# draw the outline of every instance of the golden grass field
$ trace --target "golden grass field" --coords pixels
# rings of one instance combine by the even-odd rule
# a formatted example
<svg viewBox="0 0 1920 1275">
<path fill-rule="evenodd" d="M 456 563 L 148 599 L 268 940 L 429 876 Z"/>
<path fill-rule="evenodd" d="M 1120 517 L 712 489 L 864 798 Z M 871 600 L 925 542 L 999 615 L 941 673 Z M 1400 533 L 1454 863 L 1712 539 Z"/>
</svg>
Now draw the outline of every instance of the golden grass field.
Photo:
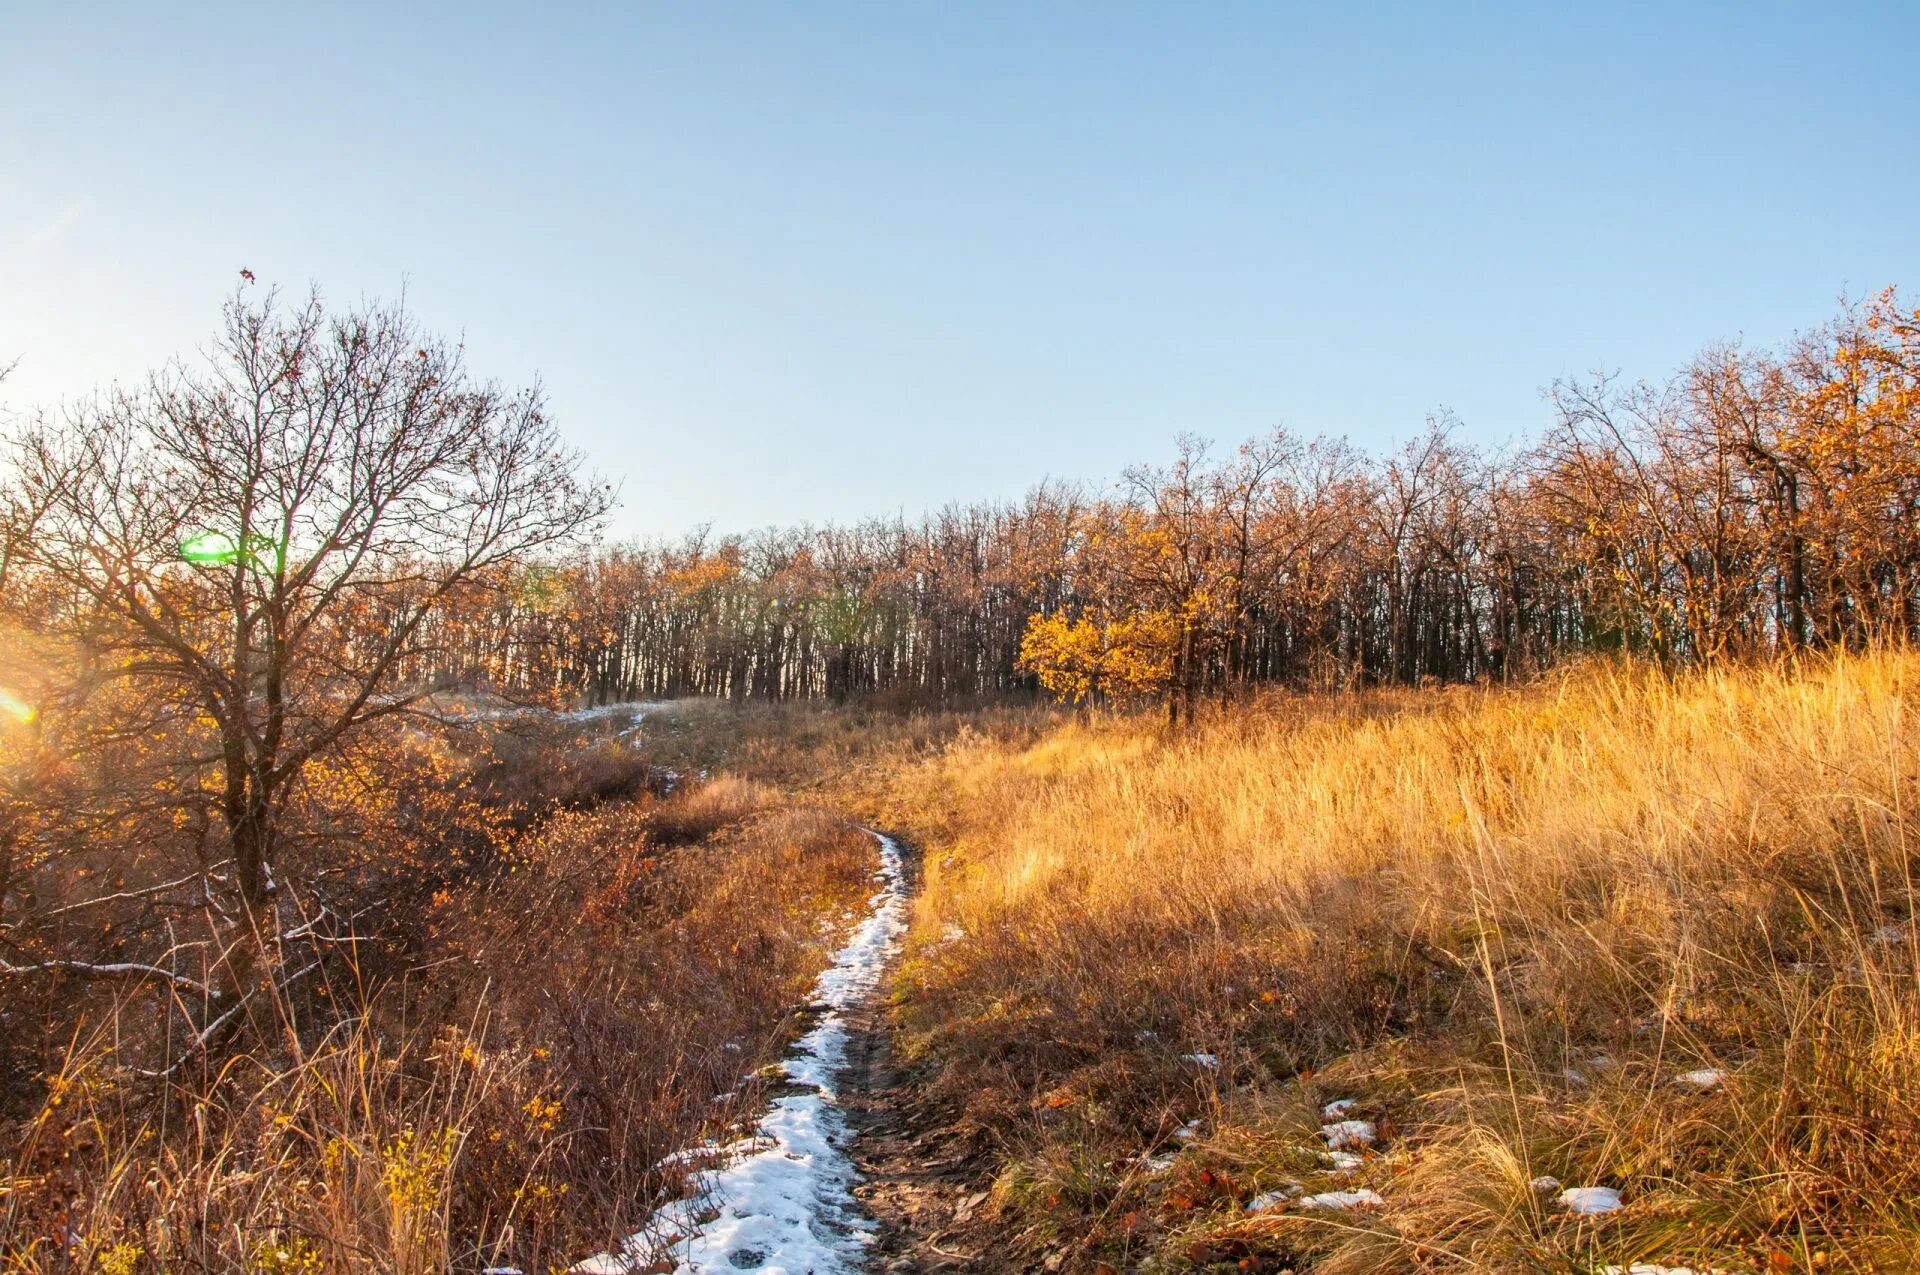
<svg viewBox="0 0 1920 1275">
<path fill-rule="evenodd" d="M 512 840 L 512 870 L 436 894 L 421 919 L 423 974 L 389 984 L 340 1032 L 240 1055 L 203 1098 L 153 1106 L 113 1066 L 113 1017 L 77 1044 L 16 1139 L 8 1210 L 20 1238 L 65 1226 L 81 1243 L 11 1250 L 14 1269 L 53 1270 L 76 1250 L 100 1271 L 209 1267 L 291 1272 L 466 1269 L 500 1252 L 577 1255 L 613 1234 L 664 1181 L 647 1166 L 732 1114 L 708 1100 L 783 1045 L 796 999 L 827 956 L 822 926 L 869 890 L 870 852 L 840 810 L 908 835 L 920 852 L 922 887 L 894 995 L 902 1042 L 934 1099 L 958 1111 L 997 1178 L 983 1224 L 1014 1269 L 1604 1272 L 1637 1264 L 1733 1272 L 1920 1270 L 1920 934 L 1912 869 L 1920 748 L 1910 723 L 1920 656 L 1891 653 L 1669 676 L 1645 665 L 1594 663 L 1522 687 L 1279 696 L 1215 707 L 1181 733 L 1148 716 L 1002 708 L 935 714 L 687 706 L 660 720 L 647 761 L 715 775 L 672 794 L 617 797 L 636 762 L 592 739 L 502 762 L 508 808 L 547 811 Z M 1375 1134 L 1330 1163 L 1321 1108 L 1338 1099 Z M 1622 1208 L 1580 1217 L 1559 1203 L 1560 1187 L 1610 1187 Z M 1367 1190 L 1379 1205 L 1308 1208 L 1316 1194 Z"/>
<path fill-rule="evenodd" d="M 901 762 L 876 788 L 886 815 L 925 849 L 925 885 L 898 994 L 913 1046 L 999 1149 L 998 1209 L 1020 1252 L 1068 1251 L 1071 1267 L 1124 1269 L 1142 1262 L 1344 1272 L 1595 1269 L 1638 1262 L 1730 1270 L 1920 1270 L 1920 1017 L 1913 871 L 1920 748 L 1912 719 L 1920 656 L 1887 654 L 1668 677 L 1650 667 L 1595 664 L 1529 686 L 1274 699 L 1219 711 L 1184 735 L 1139 718 L 1013 719 Z M 1356 1170 L 1335 1175 L 1321 1154 L 1319 1105 L 1339 1098 L 1378 1129 Z M 1386 1203 L 1373 1209 L 1245 1208 L 1261 1192 L 1372 1188 Z M 1618 1189 L 1625 1207 L 1604 1216 L 1574 1217 L 1535 1178 Z"/>
</svg>

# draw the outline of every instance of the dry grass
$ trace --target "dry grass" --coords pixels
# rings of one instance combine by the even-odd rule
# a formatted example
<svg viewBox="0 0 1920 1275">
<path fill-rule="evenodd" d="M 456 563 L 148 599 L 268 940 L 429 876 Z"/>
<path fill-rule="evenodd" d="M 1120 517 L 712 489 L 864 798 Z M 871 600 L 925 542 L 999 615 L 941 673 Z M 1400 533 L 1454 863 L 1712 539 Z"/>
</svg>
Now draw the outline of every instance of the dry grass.
<svg viewBox="0 0 1920 1275">
<path fill-rule="evenodd" d="M 1007 1149 L 1000 1204 L 1032 1253 L 1070 1242 L 1075 1263 L 1158 1261 L 1347 1272 L 1577 1269 L 1642 1260 L 1739 1270 L 1915 1270 L 1920 1258 L 1920 1020 L 1913 871 L 1920 744 L 1909 727 L 1920 657 L 1894 654 L 1785 668 L 1665 677 L 1638 667 L 1595 666 L 1519 691 L 1462 690 L 1268 702 L 1173 739 L 1139 719 L 1067 723 L 1039 737 L 975 738 L 904 770 L 892 789 L 895 816 L 928 850 L 904 1005 L 916 1044 Z M 1319 1102 L 1356 1097 L 1384 1135 L 1361 1169 L 1337 1180 L 1312 1152 Z M 1245 1213 L 1251 1193 L 1284 1185 L 1374 1187 L 1389 1201 L 1381 1211 Z M 1537 1175 L 1622 1190 L 1623 1211 L 1580 1222 L 1528 1186 Z M 1194 1117 L 1200 1134 L 1164 1173 L 1135 1160 Z M 1725 1085 L 1702 1095 L 1672 1079 L 1700 1067 L 1726 1070 Z M 1182 1058 L 1214 1053 L 1218 1071 Z"/>
<path fill-rule="evenodd" d="M 1920 656 L 1879 655 L 1789 669 L 1731 670 L 1670 680 L 1635 666 L 1594 666 L 1527 688 L 1270 700 L 1169 737 L 1153 721 L 1004 711 L 906 716 L 704 707 L 648 725 L 660 758 L 690 776 L 709 766 L 733 776 L 620 798 L 636 778 L 616 747 L 590 745 L 553 770 L 513 759 L 488 782 L 523 832 L 488 874 L 419 895 L 420 947 L 360 1012 L 231 1062 L 218 1084 L 151 1094 L 114 1070 L 112 1019 L 97 1017 L 12 1143 L 14 1175 L 1 1207 L 9 1260 L 25 1270 L 439 1270 L 507 1260 L 531 1271 L 602 1242 L 668 1183 L 647 1166 L 736 1109 L 708 1101 L 780 1046 L 789 1010 L 824 957 L 818 925 L 864 893 L 872 853 L 833 815 L 779 794 L 818 787 L 918 837 L 926 880 L 900 991 L 910 1042 L 1000 1150 L 998 1212 L 1019 1261 L 1059 1252 L 1070 1266 L 1326 1271 L 1588 1271 L 1639 1260 L 1741 1271 L 1920 1269 L 1920 996 L 1912 845 L 1920 750 L 1908 728 Z M 1336 1175 L 1316 1151 L 1320 1104 L 1351 1097 L 1382 1136 L 1357 1171 Z M 1387 1206 L 1343 1213 L 1244 1209 L 1256 1194 L 1293 1187 L 1377 1189 Z M 1622 1191 L 1622 1211 L 1582 1222 L 1529 1185 L 1539 1175 Z M 1728 1075 L 1711 1093 L 1690 1092 L 1673 1077 L 1708 1066 Z"/>
<path fill-rule="evenodd" d="M 404 924 L 354 962 L 332 964 L 310 1000 L 275 1006 L 280 1018 L 238 1052 L 164 1085 L 135 1075 L 126 1064 L 150 1051 L 149 1014 L 92 1005 L 72 1019 L 79 1032 L 0 1137 L 0 1270 L 26 1272 L 244 1270 L 276 1275 L 562 1267 L 632 1229 L 656 1198 L 678 1191 L 683 1170 L 656 1170 L 658 1158 L 734 1121 L 759 1101 L 741 1076 L 778 1057 L 834 940 L 828 926 L 869 892 L 874 848 L 839 815 L 746 780 L 682 781 L 666 799 L 628 747 L 537 741 L 503 746 L 511 764 L 480 770 L 477 781 L 523 830 L 485 857 L 457 847 L 389 866 L 368 888 L 406 898 Z"/>
</svg>

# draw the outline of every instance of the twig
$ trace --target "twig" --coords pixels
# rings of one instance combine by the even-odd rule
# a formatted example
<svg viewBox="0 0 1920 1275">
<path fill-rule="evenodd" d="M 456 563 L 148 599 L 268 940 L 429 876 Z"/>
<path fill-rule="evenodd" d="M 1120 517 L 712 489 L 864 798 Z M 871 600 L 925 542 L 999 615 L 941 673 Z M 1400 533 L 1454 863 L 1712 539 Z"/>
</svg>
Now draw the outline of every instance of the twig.
<svg viewBox="0 0 1920 1275">
<path fill-rule="evenodd" d="M 71 972 L 91 977 L 156 978 L 210 997 L 214 990 L 198 980 L 161 967 L 133 962 L 101 964 L 69 960 L 50 960 L 27 965 L 16 965 L 0 959 L 0 974 L 17 975 L 39 972 Z"/>
<path fill-rule="evenodd" d="M 99 897 L 61 906 L 39 914 L 36 919 L 43 920 L 114 902 L 147 897 L 158 894 L 200 881 L 205 874 L 197 872 L 169 882 Z"/>
</svg>

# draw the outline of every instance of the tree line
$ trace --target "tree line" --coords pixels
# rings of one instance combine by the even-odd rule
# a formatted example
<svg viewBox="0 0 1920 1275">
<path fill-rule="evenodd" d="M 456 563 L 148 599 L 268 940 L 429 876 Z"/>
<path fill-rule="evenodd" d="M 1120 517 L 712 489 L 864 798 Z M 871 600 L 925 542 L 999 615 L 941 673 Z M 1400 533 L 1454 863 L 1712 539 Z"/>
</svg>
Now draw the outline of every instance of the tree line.
<svg viewBox="0 0 1920 1275">
<path fill-rule="evenodd" d="M 1371 456 L 1341 440 L 1274 431 L 1224 454 L 1184 437 L 1169 464 L 1132 468 L 1108 491 L 1048 482 L 1017 502 L 948 507 L 930 515 L 603 548 L 569 561 L 521 568 L 479 611 L 450 612 L 413 677 L 601 701 L 693 695 L 770 701 L 880 695 L 906 702 L 945 702 L 1039 689 L 1073 699 L 1161 698 L 1177 718 L 1202 698 L 1261 683 L 1319 687 L 1513 679 L 1577 651 L 1625 651 L 1676 664 L 1911 638 L 1920 624 L 1920 316 L 1890 290 L 1774 351 L 1712 345 L 1664 382 L 1628 382 L 1609 374 L 1554 384 L 1545 429 L 1531 442 L 1498 450 L 1472 444 L 1444 412 L 1396 450 Z"/>
</svg>

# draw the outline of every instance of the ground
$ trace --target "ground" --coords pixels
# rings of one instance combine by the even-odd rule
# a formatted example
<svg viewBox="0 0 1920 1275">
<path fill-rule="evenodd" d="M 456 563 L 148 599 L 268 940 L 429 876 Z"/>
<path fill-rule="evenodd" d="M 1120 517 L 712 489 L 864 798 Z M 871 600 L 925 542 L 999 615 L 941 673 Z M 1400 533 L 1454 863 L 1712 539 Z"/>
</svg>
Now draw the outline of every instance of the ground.
<svg viewBox="0 0 1920 1275">
<path fill-rule="evenodd" d="M 953 1113 L 926 1099 L 924 1076 L 897 1056 L 884 1002 L 875 1000 L 851 1017 L 853 1030 L 841 1096 L 853 1131 L 852 1157 L 862 1179 L 854 1194 L 880 1227 L 868 1269 L 897 1272 L 993 1272 L 1012 1269 L 993 1249 L 991 1238 L 976 1220 L 991 1188 L 992 1165 L 978 1134 L 970 1135 L 958 1129 Z"/>
</svg>

